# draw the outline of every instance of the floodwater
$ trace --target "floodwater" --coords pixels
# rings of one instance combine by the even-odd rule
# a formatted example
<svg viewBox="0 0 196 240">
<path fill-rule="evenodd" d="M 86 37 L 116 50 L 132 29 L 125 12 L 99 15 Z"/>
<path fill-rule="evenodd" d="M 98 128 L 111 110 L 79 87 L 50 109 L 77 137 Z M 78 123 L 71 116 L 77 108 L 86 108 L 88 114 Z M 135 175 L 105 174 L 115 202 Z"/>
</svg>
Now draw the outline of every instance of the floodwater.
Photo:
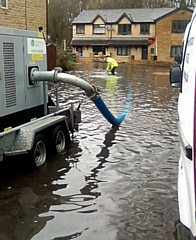
<svg viewBox="0 0 196 240">
<path fill-rule="evenodd" d="M 75 74 L 96 86 L 107 106 L 115 117 L 120 116 L 123 111 L 128 94 L 128 81 L 131 85 L 131 102 L 129 111 L 125 119 L 119 127 L 113 127 L 104 118 L 95 106 L 93 102 L 84 95 L 82 90 L 74 86 L 60 85 L 60 103 L 63 107 L 68 102 L 75 100 L 77 105 L 81 101 L 82 120 L 73 140 L 64 153 L 56 155 L 48 160 L 45 165 L 38 169 L 34 170 L 28 168 L 27 159 L 10 159 L 5 163 L 1 163 L 0 202 L 0 240 L 48 240 L 52 239 L 105 240 L 185 240 L 192 239 L 190 232 L 179 223 L 178 209 L 177 182 L 178 159 L 180 154 L 177 127 L 178 116 L 177 111 L 177 102 L 178 90 L 171 88 L 169 84 L 169 68 L 142 66 L 129 66 L 125 64 L 119 64 L 116 76 L 110 76 L 104 72 L 105 64 L 95 63 L 93 64 L 78 64 Z M 54 93 L 52 88 L 51 94 L 53 98 Z"/>
</svg>

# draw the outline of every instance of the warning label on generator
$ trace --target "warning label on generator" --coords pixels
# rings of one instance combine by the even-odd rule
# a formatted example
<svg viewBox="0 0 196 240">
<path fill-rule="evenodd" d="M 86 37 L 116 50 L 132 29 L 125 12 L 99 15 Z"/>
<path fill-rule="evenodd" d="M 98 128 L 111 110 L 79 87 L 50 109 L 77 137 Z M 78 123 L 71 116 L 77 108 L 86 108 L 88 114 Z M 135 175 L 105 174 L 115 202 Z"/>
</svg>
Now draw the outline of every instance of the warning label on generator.
<svg viewBox="0 0 196 240">
<path fill-rule="evenodd" d="M 27 38 L 27 53 L 30 54 L 46 54 L 46 44 L 44 39 L 36 38 Z"/>
<path fill-rule="evenodd" d="M 39 60 L 43 60 L 43 55 L 41 54 L 32 54 L 32 60 L 34 61 Z"/>
</svg>

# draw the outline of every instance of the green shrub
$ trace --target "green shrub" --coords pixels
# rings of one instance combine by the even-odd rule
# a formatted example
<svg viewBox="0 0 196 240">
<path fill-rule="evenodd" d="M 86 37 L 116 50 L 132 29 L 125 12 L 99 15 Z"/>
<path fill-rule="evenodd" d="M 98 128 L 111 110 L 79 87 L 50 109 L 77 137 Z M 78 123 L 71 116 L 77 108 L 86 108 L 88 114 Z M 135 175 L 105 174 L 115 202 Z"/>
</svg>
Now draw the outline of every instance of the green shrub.
<svg viewBox="0 0 196 240">
<path fill-rule="evenodd" d="M 64 71 L 70 71 L 74 70 L 75 66 L 75 58 L 74 56 L 69 49 L 65 50 L 62 49 L 62 46 L 58 47 L 57 48 L 57 56 L 56 65 L 57 67 L 61 67 L 63 70 Z"/>
</svg>

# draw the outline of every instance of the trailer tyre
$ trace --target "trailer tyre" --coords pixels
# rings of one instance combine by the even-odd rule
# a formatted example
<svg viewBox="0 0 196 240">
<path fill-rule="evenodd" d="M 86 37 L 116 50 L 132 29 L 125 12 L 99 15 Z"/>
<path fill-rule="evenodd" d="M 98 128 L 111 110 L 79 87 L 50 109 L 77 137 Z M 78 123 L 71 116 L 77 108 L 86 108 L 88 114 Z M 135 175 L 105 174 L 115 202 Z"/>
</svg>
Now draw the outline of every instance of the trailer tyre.
<svg viewBox="0 0 196 240">
<path fill-rule="evenodd" d="M 65 149 L 66 145 L 66 131 L 65 127 L 61 126 L 63 125 L 59 125 L 57 126 L 56 126 L 53 132 L 52 139 L 52 144 L 53 152 L 55 153 L 59 153 L 63 151 Z"/>
<path fill-rule="evenodd" d="M 44 164 L 46 160 L 47 154 L 46 147 L 46 143 L 44 135 L 40 134 L 37 134 L 35 137 L 33 147 L 31 151 L 30 152 L 30 156 L 32 160 L 34 166 L 37 167 L 38 167 Z"/>
</svg>

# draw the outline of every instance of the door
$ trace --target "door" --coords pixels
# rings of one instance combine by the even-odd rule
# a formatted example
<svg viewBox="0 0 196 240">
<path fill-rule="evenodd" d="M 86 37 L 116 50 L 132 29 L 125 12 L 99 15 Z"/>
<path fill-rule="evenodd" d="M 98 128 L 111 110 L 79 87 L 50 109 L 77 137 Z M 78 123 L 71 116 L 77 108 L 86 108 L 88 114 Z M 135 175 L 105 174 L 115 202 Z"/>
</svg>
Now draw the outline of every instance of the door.
<svg viewBox="0 0 196 240">
<path fill-rule="evenodd" d="M 142 51 L 141 55 L 142 53 L 141 58 L 143 60 L 147 60 L 148 58 L 148 50 L 147 46 L 142 46 Z"/>
</svg>

